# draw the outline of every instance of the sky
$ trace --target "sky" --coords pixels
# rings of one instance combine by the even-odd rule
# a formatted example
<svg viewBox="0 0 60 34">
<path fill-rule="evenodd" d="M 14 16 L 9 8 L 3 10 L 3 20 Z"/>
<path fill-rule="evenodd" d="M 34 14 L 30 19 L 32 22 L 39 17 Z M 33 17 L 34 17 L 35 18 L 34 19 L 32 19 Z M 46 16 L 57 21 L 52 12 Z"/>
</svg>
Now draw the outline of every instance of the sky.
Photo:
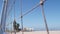
<svg viewBox="0 0 60 34">
<path fill-rule="evenodd" d="M 48 24 L 49 29 L 60 29 L 60 0 L 48 0 L 45 2 L 45 4 L 44 4 L 44 12 L 45 12 L 45 16 L 46 16 L 47 24 Z M 33 11 L 23 17 L 23 25 L 24 25 L 24 27 L 31 27 L 31 28 L 41 28 L 41 29 L 45 29 L 45 24 L 43 19 L 43 16 L 42 16 L 42 11 L 40 6 L 35 9 Z M 15 6 L 15 18 L 18 24 L 19 23 L 21 27 L 21 21 L 19 17 L 20 17 L 21 14 L 20 14 L 21 9 L 20 9 L 20 0 L 16 0 L 16 2 L 9 14 L 9 16 L 7 17 L 7 23 L 13 22 L 14 19 L 14 6 Z M 22 0 L 22 11 L 24 15 L 26 12 L 29 11 L 30 9 L 40 2 L 40 0 Z M 3 1 L 2 0 L 0 0 L 0 19 L 1 19 L 1 13 L 2 11 L 1 10 L 2 10 Z M 9 1 L 10 3 L 9 3 L 9 7 L 12 4 L 13 0 L 11 0 Z M 12 26 L 10 25 L 10 27 Z M 19 19 L 18 19 L 19 18 Z"/>
</svg>

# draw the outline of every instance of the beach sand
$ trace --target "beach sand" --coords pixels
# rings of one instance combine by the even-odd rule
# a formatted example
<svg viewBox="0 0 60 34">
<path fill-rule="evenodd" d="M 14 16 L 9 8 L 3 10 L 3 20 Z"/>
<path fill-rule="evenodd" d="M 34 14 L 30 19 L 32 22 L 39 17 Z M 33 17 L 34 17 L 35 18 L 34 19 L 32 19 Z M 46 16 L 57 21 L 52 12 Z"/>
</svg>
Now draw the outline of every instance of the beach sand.
<svg viewBox="0 0 60 34">
<path fill-rule="evenodd" d="M 31 32 L 24 32 L 24 34 L 47 34 L 47 32 L 45 31 L 35 31 Z M 60 34 L 60 31 L 49 31 L 50 34 Z M 18 32 L 15 34 L 22 34 L 22 32 Z M 10 34 L 12 33 L 7 33 Z M 13 32 L 12 34 L 14 34 Z"/>
</svg>

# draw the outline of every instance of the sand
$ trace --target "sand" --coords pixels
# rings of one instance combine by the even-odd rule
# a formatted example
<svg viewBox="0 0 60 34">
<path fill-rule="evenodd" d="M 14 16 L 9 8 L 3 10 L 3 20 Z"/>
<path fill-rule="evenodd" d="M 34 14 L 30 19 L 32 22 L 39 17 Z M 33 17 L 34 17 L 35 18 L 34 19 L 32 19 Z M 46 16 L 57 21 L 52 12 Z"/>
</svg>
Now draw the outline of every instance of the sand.
<svg viewBox="0 0 60 34">
<path fill-rule="evenodd" d="M 24 32 L 24 34 L 47 34 L 47 32 L 45 31 L 35 31 L 31 32 Z M 50 31 L 49 30 L 50 34 L 60 34 L 60 31 Z M 15 34 L 22 34 L 22 32 L 18 32 Z M 12 34 L 14 34 L 13 32 Z M 10 32 L 10 34 L 11 34 L 11 33 Z"/>
</svg>

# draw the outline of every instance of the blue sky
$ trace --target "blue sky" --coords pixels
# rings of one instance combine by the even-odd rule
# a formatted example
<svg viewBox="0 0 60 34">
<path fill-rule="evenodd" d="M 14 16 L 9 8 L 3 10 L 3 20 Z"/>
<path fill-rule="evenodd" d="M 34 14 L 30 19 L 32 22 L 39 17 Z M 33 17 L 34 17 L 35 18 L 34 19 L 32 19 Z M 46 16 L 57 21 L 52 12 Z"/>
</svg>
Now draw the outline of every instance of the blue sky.
<svg viewBox="0 0 60 34">
<path fill-rule="evenodd" d="M 46 18 L 48 25 L 49 29 L 54 29 L 52 28 L 59 29 L 60 29 L 60 0 L 47 0 L 45 3 L 44 7 Z M 42 16 L 41 7 L 38 7 L 30 13 L 23 17 L 23 21 L 24 27 L 28 27 L 39 28 L 45 28 L 45 26 L 44 21 Z M 22 0 L 22 7 L 23 15 L 25 13 L 30 9 L 40 2 L 40 0 Z M 16 20 L 17 22 L 17 23 L 21 24 L 21 23 L 20 19 L 18 19 L 16 18 L 19 18 L 20 14 L 20 0 L 16 0 L 15 8 Z M 6 21 L 9 22 L 13 21 L 14 15 L 13 17 L 14 11 L 14 9 L 12 9 L 10 13 L 8 18 L 6 19 L 10 19 Z M 2 2 L 4 1 L 0 0 L 0 19 L 1 17 L 1 12 L 3 2 L 2 4 Z M 12 3 L 11 1 L 10 4 Z"/>
</svg>

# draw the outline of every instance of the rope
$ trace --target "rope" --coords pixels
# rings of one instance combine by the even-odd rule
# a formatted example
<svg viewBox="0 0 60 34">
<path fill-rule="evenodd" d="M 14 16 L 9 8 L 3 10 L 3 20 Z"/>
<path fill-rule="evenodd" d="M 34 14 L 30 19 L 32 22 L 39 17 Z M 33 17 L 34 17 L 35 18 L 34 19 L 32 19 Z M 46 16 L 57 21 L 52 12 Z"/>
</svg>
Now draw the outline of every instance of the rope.
<svg viewBox="0 0 60 34">
<path fill-rule="evenodd" d="M 32 8 L 24 14 L 23 13 L 22 17 L 26 15 L 33 11 L 35 9 L 40 6 L 40 3 L 38 4 Z M 15 1 L 14 1 L 12 5 L 11 4 L 11 9 L 9 10 L 9 14 L 10 12 L 11 11 Z M 21 17 L 21 16 L 18 18 L 19 20 Z M 11 24 L 10 22 L 9 24 Z"/>
<path fill-rule="evenodd" d="M 14 1 L 10 7 L 9 8 L 7 16 L 9 16 L 9 14 L 11 11 L 13 7 L 16 0 L 14 0 Z"/>
<path fill-rule="evenodd" d="M 14 4 L 14 21 L 16 21 L 15 18 L 15 1 Z M 14 28 L 14 33 L 16 34 L 16 30 Z"/>
<path fill-rule="evenodd" d="M 15 0 L 14 2 L 14 21 L 15 19 Z"/>
<path fill-rule="evenodd" d="M 17 0 L 14 0 L 12 4 L 9 8 L 7 15 L 8 18 L 9 14 L 11 11 L 13 7 L 13 5 L 15 5 L 15 1 Z M 14 21 L 15 19 L 15 7 L 14 8 Z M 8 26 L 10 24 L 12 24 L 10 23 L 8 24 L 6 25 Z M 15 33 L 16 33 L 16 32 L 15 31 Z"/>
<path fill-rule="evenodd" d="M 23 16 L 24 16 L 30 13 L 30 12 L 32 12 L 34 9 L 37 8 L 38 6 L 40 6 L 40 4 L 38 4 L 37 6 L 35 6 L 27 12 L 29 11 L 22 15 L 22 0 L 21 0 L 21 17 L 20 18 L 21 18 L 21 25 L 22 25 L 22 29 L 23 29 Z M 48 25 L 47 24 L 46 18 L 44 14 L 44 9 L 43 9 L 43 6 L 42 6 L 42 13 L 44 18 L 44 22 L 45 22 L 46 30 L 47 30 L 47 34 L 49 34 Z M 22 34 L 23 34 L 23 31 L 22 31 Z M 42 4 L 41 5 L 42 5 Z"/>
<path fill-rule="evenodd" d="M 22 30 L 22 34 L 24 34 L 23 29 L 23 21 L 22 10 L 22 0 L 20 0 L 20 4 L 21 14 L 21 22 Z"/>
<path fill-rule="evenodd" d="M 22 16 L 24 16 L 31 12 L 39 6 L 40 6 L 40 3 L 38 4 L 32 8 L 27 12 Z"/>
<path fill-rule="evenodd" d="M 16 0 L 14 0 L 14 1 L 10 7 L 9 6 L 9 10 L 7 16 L 8 18 L 10 11 L 11 13 L 11 11 Z M 8 26 L 10 24 L 12 24 L 10 23 L 8 24 L 6 25 Z"/>
<path fill-rule="evenodd" d="M 14 1 L 10 7 L 9 8 L 7 16 L 8 18 L 9 14 L 11 11 L 14 5 L 16 0 L 14 0 Z M 7 26 L 9 25 L 8 23 Z M 14 10 L 15 10 L 15 9 L 14 8 Z M 11 23 L 10 22 L 10 24 L 11 24 Z"/>
<path fill-rule="evenodd" d="M 41 5 L 39 4 L 41 3 L 38 4 L 32 8 L 24 14 L 21 16 L 24 16 L 28 14 Z M 20 19 L 22 17 L 20 16 L 18 19 Z"/>
</svg>

